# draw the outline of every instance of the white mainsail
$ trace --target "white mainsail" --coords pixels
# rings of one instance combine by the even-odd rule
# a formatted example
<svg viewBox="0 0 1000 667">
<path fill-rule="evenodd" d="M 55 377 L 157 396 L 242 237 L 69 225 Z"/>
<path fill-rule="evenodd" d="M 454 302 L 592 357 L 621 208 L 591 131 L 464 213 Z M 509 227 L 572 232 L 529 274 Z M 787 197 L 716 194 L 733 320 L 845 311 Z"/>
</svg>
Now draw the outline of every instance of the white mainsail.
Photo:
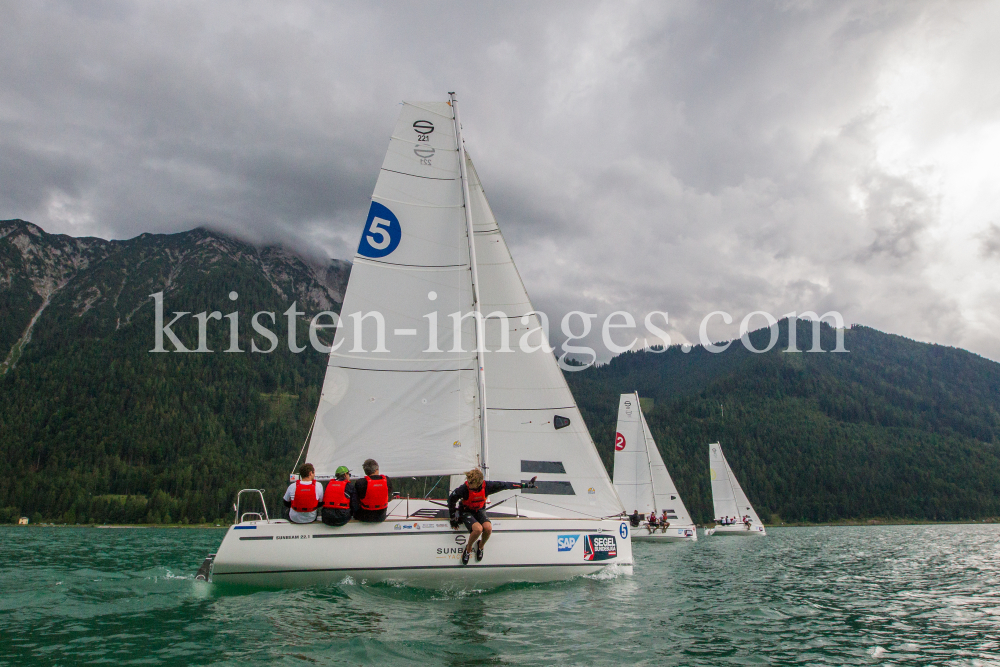
<svg viewBox="0 0 1000 667">
<path fill-rule="evenodd" d="M 739 519 L 745 515 L 749 515 L 754 526 L 762 526 L 761 521 L 735 477 L 723 453 L 720 443 L 709 444 L 711 477 L 715 518 L 732 517 Z"/>
<path fill-rule="evenodd" d="M 473 307 L 470 256 L 453 111 L 448 103 L 404 103 L 376 184 L 371 206 L 349 279 L 307 455 L 320 477 L 331 475 L 339 464 L 358 471 L 366 458 L 378 459 L 383 474 L 402 476 L 457 473 L 479 465 L 480 439 L 475 324 L 471 317 L 463 321 L 456 339 L 449 313 L 468 313 Z"/>
<path fill-rule="evenodd" d="M 648 454 L 637 393 L 621 394 L 616 432 L 613 477 L 613 483 L 627 512 L 637 511 L 641 514 L 648 514 L 656 511 L 656 500 L 653 491 L 651 462 Z"/>
<path fill-rule="evenodd" d="M 365 458 L 375 458 L 387 476 L 454 475 L 485 463 L 488 478 L 516 481 L 538 476 L 537 488 L 495 495 L 496 502 L 517 492 L 521 507 L 557 516 L 618 516 L 623 509 L 559 367 L 550 351 L 526 352 L 521 343 L 535 347 L 546 340 L 470 158 L 465 158 L 476 262 L 471 261 L 454 108 L 448 103 L 404 103 L 378 180 L 346 293 L 307 455 L 320 477 L 329 475 L 341 464 L 357 471 Z M 477 272 L 486 353 L 478 358 L 472 273 Z M 488 460 L 480 433 L 482 404 L 477 368 L 485 373 Z M 384 345 L 379 346 L 376 317 L 370 312 L 379 312 L 384 320 Z M 452 329 L 456 319 L 461 323 L 457 337 Z"/>
<path fill-rule="evenodd" d="M 668 471 L 642 412 L 637 393 L 621 394 L 616 433 L 616 446 L 614 468 L 614 484 L 627 510 L 636 510 L 644 514 L 655 512 L 660 515 L 665 509 L 673 526 L 693 526 L 691 518 Z"/>
</svg>

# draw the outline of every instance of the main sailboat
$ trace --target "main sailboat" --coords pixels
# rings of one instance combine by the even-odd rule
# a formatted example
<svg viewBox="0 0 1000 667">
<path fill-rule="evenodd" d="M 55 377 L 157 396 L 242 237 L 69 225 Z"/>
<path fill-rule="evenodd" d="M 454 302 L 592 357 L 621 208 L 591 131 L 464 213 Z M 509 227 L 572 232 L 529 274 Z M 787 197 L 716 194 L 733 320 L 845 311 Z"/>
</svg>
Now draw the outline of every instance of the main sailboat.
<svg viewBox="0 0 1000 667">
<path fill-rule="evenodd" d="M 388 477 L 455 475 L 480 466 L 488 478 L 515 481 L 538 477 L 535 488 L 509 491 L 489 497 L 493 531 L 482 562 L 459 566 L 467 531 L 450 529 L 446 507 L 438 501 L 398 498 L 391 501 L 384 524 L 351 523 L 334 529 L 321 523 L 300 524 L 237 512 L 237 523 L 228 530 L 211 567 L 213 581 L 285 586 L 341 581 L 344 577 L 446 587 L 564 579 L 613 567 L 627 574 L 632 570 L 631 534 L 621 504 L 544 336 L 543 326 L 528 297 L 462 139 L 456 98 L 452 94 L 447 102 L 403 103 L 376 185 L 346 292 L 306 456 L 323 482 L 342 464 L 358 471 L 365 459 L 374 458 Z"/>
<path fill-rule="evenodd" d="M 766 531 L 757 514 L 735 476 L 724 455 L 720 443 L 709 444 L 711 482 L 716 523 L 715 528 L 706 530 L 706 535 L 733 535 L 737 536 L 750 535 L 766 536 Z M 732 518 L 735 522 L 726 526 L 719 522 L 726 517 Z M 747 517 L 749 521 L 744 521 L 742 517 Z"/>
<path fill-rule="evenodd" d="M 655 514 L 659 517 L 665 509 L 670 526 L 665 529 L 659 526 L 652 530 L 646 526 L 634 529 L 633 540 L 654 541 L 697 541 L 697 530 L 664 463 L 644 417 L 637 393 L 621 394 L 616 429 L 613 482 L 626 511 L 632 510 L 644 515 Z"/>
</svg>

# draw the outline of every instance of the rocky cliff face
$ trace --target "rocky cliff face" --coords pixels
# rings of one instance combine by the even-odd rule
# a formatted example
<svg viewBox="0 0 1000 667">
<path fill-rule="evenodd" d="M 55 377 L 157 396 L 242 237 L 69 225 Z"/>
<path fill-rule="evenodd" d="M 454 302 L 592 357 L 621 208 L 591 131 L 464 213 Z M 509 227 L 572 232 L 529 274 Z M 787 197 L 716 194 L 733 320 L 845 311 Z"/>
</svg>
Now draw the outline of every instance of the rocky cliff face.
<svg viewBox="0 0 1000 667">
<path fill-rule="evenodd" d="M 149 295 L 163 290 L 165 300 L 179 293 L 186 284 L 203 283 L 206 276 L 215 272 L 220 288 L 228 293 L 227 277 L 239 274 L 241 285 L 247 275 L 259 278 L 273 290 L 272 295 L 259 295 L 264 301 L 295 303 L 307 313 L 340 309 L 351 264 L 333 259 L 323 265 L 278 246 L 259 248 L 205 229 L 166 235 L 144 234 L 128 240 L 119 241 L 48 234 L 34 224 L 21 220 L 0 220 L 0 348 L 0 375 L 16 364 L 43 321 L 74 333 L 100 337 L 130 325 L 138 311 L 154 307 Z"/>
</svg>

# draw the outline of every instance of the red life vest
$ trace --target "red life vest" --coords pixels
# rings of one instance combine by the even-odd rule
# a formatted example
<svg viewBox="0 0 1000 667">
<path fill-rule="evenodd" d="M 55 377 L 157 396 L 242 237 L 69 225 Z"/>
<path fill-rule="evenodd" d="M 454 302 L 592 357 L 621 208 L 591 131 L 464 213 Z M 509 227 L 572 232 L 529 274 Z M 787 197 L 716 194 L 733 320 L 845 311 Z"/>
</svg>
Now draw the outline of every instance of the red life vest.
<svg viewBox="0 0 1000 667">
<path fill-rule="evenodd" d="M 318 506 L 316 495 L 316 481 L 306 484 L 300 480 L 296 481 L 294 496 L 292 500 L 292 509 L 297 512 L 304 513 L 312 512 L 316 510 Z"/>
<path fill-rule="evenodd" d="M 484 508 L 486 504 L 486 497 L 485 481 L 481 484 L 479 489 L 473 489 L 468 487 L 468 484 L 466 484 L 468 491 L 468 498 L 462 500 L 463 508 L 474 511 L 479 510 Z"/>
<path fill-rule="evenodd" d="M 345 492 L 349 480 L 331 480 L 327 485 L 324 492 L 324 507 L 335 509 L 350 509 L 350 501 Z"/>
<path fill-rule="evenodd" d="M 379 511 L 387 508 L 389 495 L 388 490 L 388 480 L 380 474 L 376 480 L 366 474 L 367 486 L 365 498 L 360 499 L 360 505 L 362 509 Z"/>
</svg>

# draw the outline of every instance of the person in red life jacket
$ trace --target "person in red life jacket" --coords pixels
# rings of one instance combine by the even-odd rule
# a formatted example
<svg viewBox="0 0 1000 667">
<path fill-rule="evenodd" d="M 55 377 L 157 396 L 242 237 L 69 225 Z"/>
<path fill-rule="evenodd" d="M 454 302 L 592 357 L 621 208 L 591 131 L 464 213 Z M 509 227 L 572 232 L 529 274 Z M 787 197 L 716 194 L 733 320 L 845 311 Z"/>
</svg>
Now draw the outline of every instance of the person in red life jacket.
<svg viewBox="0 0 1000 667">
<path fill-rule="evenodd" d="M 525 484 L 496 481 L 485 481 L 481 470 L 477 468 L 466 472 L 466 482 L 453 490 L 447 499 L 452 528 L 456 528 L 463 522 L 471 534 L 462 556 L 462 565 L 468 564 L 473 546 L 476 546 L 476 561 L 481 561 L 484 556 L 484 546 L 492 533 L 492 525 L 485 512 L 486 496 L 503 490 L 525 488 L 535 488 L 534 484 L 537 476 Z"/>
<path fill-rule="evenodd" d="M 341 466 L 336 469 L 335 478 L 328 482 L 324 490 L 323 506 L 321 512 L 321 517 L 324 524 L 336 527 L 345 525 L 351 518 L 358 507 L 357 494 L 353 484 L 350 480 L 350 470 L 345 466 Z"/>
<path fill-rule="evenodd" d="M 650 534 L 654 533 L 658 525 L 658 521 L 656 513 L 654 508 L 654 511 L 650 512 L 647 518 L 647 527 Z"/>
<path fill-rule="evenodd" d="M 285 506 L 289 508 L 289 521 L 296 523 L 310 523 L 316 520 L 318 507 L 323 503 L 323 485 L 315 480 L 315 470 L 313 464 L 305 463 L 300 467 L 298 480 L 289 485 L 283 498 Z"/>
<path fill-rule="evenodd" d="M 385 520 L 389 498 L 392 493 L 392 487 L 389 479 L 379 473 L 378 463 L 372 459 L 368 459 L 362 465 L 366 477 L 354 481 L 354 485 L 359 505 L 354 513 L 354 519 L 365 522 L 381 522 Z"/>
<path fill-rule="evenodd" d="M 660 517 L 661 532 L 665 533 L 667 529 L 670 525 L 668 518 L 668 514 L 667 510 L 663 510 L 661 518 Z"/>
</svg>

